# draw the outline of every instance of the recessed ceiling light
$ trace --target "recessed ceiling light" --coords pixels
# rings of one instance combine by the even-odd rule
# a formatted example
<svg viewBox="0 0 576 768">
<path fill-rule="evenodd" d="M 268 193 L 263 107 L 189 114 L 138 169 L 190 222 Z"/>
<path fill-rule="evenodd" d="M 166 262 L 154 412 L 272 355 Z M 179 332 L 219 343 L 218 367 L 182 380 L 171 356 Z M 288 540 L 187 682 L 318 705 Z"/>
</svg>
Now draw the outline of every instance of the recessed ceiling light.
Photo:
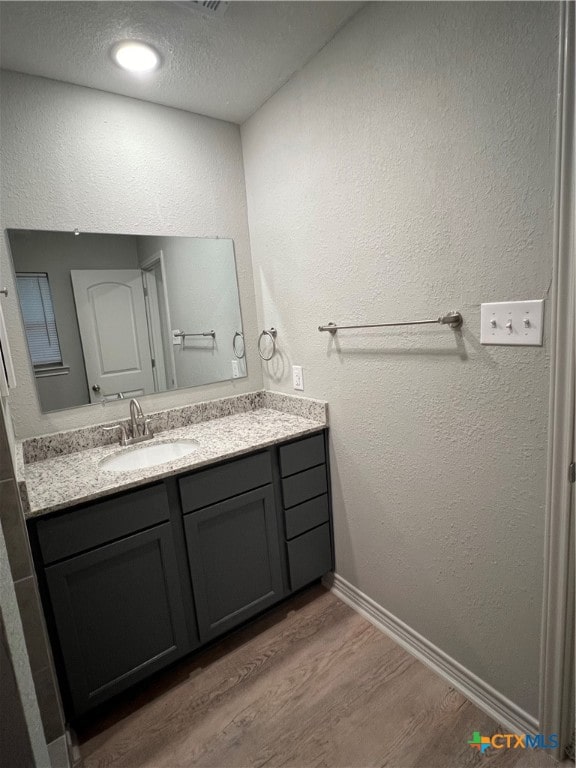
<svg viewBox="0 0 576 768">
<path fill-rule="evenodd" d="M 112 51 L 112 56 L 115 62 L 122 68 L 133 73 L 147 73 L 157 69 L 160 63 L 160 57 L 158 53 L 151 45 L 138 41 L 132 41 L 128 40 L 119 43 L 115 45 Z"/>
</svg>

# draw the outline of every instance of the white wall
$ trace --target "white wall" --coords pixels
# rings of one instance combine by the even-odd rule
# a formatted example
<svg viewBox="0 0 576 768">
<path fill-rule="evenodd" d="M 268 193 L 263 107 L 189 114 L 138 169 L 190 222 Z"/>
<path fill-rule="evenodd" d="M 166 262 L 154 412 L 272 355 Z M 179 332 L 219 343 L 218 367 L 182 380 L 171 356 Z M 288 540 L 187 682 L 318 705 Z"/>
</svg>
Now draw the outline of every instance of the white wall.
<svg viewBox="0 0 576 768">
<path fill-rule="evenodd" d="M 70 368 L 68 374 L 35 378 L 42 411 L 48 411 L 88 404 L 90 399 L 82 346 L 70 273 L 72 269 L 137 269 L 139 265 L 135 237 L 104 235 L 75 236 L 72 232 L 50 232 L 25 230 L 11 233 L 10 246 L 16 272 L 46 272 L 48 276 L 63 363 Z"/>
<path fill-rule="evenodd" d="M 246 340 L 256 340 L 257 333 L 239 126 L 144 102 L 36 77 L 1 72 L 2 152 L 0 159 L 2 209 L 0 217 L 1 228 L 51 229 L 150 235 L 219 236 L 234 239 Z M 0 256 L 0 280 L 11 292 L 5 306 L 19 383 L 9 403 L 18 437 L 22 437 L 101 422 L 125 414 L 126 404 L 109 403 L 104 414 L 100 405 L 41 415 L 31 375 L 10 272 L 7 245 L 4 240 Z M 262 387 L 262 376 L 254 342 L 247 345 L 248 377 L 229 382 L 150 396 L 142 399 L 144 410 L 159 409 L 190 402 L 254 390 Z"/>
<path fill-rule="evenodd" d="M 276 94 L 242 127 L 251 239 L 261 327 L 276 326 L 282 356 L 269 364 L 265 385 L 291 392 L 289 365 L 304 365 L 305 395 L 328 399 L 330 407 L 337 572 L 532 715 L 537 715 L 549 367 L 547 341 L 543 348 L 482 347 L 479 342 L 479 304 L 485 301 L 546 298 L 551 275 L 557 14 L 556 3 L 370 3 L 296 76 Z M 315 329 L 326 322 L 355 323 L 432 317 L 457 308 L 466 318 L 462 335 L 438 326 L 365 332 L 341 332 L 335 341 Z"/>
</svg>

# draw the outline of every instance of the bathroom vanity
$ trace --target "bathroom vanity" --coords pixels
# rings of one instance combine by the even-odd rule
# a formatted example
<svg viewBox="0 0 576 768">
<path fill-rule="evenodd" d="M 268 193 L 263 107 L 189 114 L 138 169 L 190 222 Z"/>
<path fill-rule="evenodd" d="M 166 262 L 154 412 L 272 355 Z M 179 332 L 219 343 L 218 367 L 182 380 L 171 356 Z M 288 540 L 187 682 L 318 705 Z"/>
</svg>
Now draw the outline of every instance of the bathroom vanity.
<svg viewBox="0 0 576 768">
<path fill-rule="evenodd" d="M 327 431 L 325 426 L 301 417 L 263 409 L 178 429 L 161 437 L 196 435 L 200 449 L 186 458 L 141 472 L 101 473 L 101 456 L 125 449 L 108 446 L 79 452 L 28 465 L 27 484 L 31 500 L 43 473 L 51 473 L 44 492 L 61 498 L 59 502 L 29 508 L 28 527 L 63 696 L 71 721 L 137 682 L 231 630 L 333 569 L 333 553 Z M 86 497 L 88 487 L 93 488 L 97 476 L 105 487 L 95 499 L 70 504 L 74 494 Z M 226 460 L 210 460 L 207 455 L 218 456 L 218 433 Z M 71 483 L 71 466 L 78 472 L 76 485 Z"/>
</svg>

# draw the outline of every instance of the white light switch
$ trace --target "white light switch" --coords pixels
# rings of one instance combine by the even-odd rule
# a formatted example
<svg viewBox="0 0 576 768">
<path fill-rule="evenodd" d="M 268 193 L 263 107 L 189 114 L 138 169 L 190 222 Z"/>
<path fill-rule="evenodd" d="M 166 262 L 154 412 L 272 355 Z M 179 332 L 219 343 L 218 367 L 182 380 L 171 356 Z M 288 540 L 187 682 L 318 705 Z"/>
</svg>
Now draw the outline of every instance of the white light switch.
<svg viewBox="0 0 576 768">
<path fill-rule="evenodd" d="M 529 345 L 542 346 L 544 300 L 505 302 L 486 303 L 481 305 L 481 343 L 488 345 Z"/>
</svg>

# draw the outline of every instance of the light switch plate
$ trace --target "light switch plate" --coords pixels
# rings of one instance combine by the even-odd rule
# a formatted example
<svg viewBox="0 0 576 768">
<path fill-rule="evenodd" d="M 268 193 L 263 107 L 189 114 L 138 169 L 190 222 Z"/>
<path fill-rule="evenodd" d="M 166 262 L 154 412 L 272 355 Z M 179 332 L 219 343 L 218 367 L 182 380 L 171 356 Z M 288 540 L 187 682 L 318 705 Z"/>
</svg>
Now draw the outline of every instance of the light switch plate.
<svg viewBox="0 0 576 768">
<path fill-rule="evenodd" d="M 544 300 L 532 300 L 530 301 L 498 302 L 481 304 L 481 343 L 487 345 L 526 345 L 541 346 L 543 342 L 543 316 Z"/>
</svg>

